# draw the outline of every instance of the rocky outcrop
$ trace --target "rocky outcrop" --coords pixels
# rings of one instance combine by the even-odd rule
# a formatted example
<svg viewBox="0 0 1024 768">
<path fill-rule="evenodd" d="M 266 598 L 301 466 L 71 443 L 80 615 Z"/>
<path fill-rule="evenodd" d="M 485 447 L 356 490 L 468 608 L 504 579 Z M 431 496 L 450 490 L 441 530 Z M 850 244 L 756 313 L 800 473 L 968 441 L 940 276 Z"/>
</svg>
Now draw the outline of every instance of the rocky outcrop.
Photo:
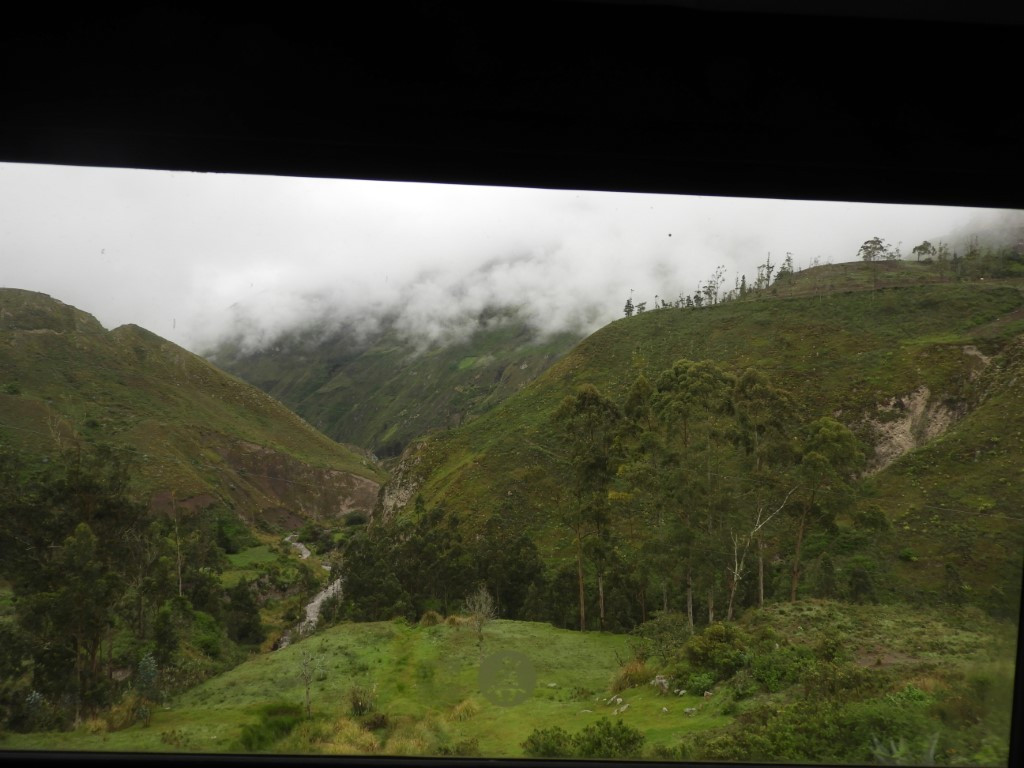
<svg viewBox="0 0 1024 768">
<path fill-rule="evenodd" d="M 934 400 L 928 387 L 923 385 L 907 395 L 895 397 L 878 405 L 875 413 L 864 421 L 875 433 L 874 456 L 869 463 L 868 475 L 880 471 L 894 462 L 901 456 L 929 442 L 945 432 L 949 427 L 963 416 L 963 408 L 951 408 L 947 403 Z"/>
<path fill-rule="evenodd" d="M 372 517 L 374 522 L 390 521 L 413 500 L 422 483 L 422 459 L 421 452 L 424 448 L 423 443 L 417 443 L 408 448 L 392 471 L 390 478 L 380 489 Z"/>
<path fill-rule="evenodd" d="M 265 508 L 282 508 L 301 517 L 326 522 L 336 521 L 354 511 L 369 515 L 376 504 L 380 485 L 374 480 L 337 469 L 310 466 L 287 454 L 248 442 L 238 441 L 226 450 L 224 456 L 226 466 L 236 476 L 235 491 L 244 486 L 248 496 Z"/>
</svg>

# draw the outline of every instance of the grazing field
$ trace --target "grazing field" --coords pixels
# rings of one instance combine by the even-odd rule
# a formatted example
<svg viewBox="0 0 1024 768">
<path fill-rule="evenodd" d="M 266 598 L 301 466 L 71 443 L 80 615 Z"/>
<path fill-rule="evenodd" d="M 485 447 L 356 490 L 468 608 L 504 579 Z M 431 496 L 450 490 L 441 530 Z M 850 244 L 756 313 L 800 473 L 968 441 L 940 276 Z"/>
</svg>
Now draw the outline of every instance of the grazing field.
<svg viewBox="0 0 1024 768">
<path fill-rule="evenodd" d="M 720 648 L 742 649 L 737 668 L 724 671 L 677 646 L 662 656 L 645 654 L 637 636 L 561 630 L 537 622 L 495 621 L 484 626 L 482 646 L 474 629 L 462 617 L 430 626 L 412 626 L 403 621 L 342 624 L 276 652 L 260 655 L 155 708 L 151 722 L 113 731 L 100 720 L 88 721 L 71 733 L 9 734 L 2 744 L 7 749 L 68 749 L 79 750 L 524 756 L 523 744 L 535 731 L 559 727 L 572 736 L 608 717 L 643 734 L 643 757 L 706 757 L 759 759 L 754 738 L 772 721 L 776 736 L 796 727 L 789 721 L 807 707 L 849 729 L 831 745 L 788 736 L 789 759 L 834 759 L 833 748 L 848 760 L 870 759 L 902 741 L 907 750 L 934 737 L 946 764 L 998 762 L 1008 741 L 1015 628 L 992 621 L 970 608 L 945 614 L 895 606 L 855 606 L 824 601 L 804 601 L 748 612 Z M 523 702 L 503 706 L 480 667 L 511 653 L 511 659 L 527 658 L 533 678 Z M 818 741 L 832 738 L 825 720 L 816 724 Z M 650 682 L 657 673 L 670 679 L 665 693 Z M 715 634 L 705 632 L 705 649 L 713 647 Z M 309 683 L 309 713 L 307 717 L 304 663 Z M 702 679 L 710 694 L 691 686 Z"/>
</svg>

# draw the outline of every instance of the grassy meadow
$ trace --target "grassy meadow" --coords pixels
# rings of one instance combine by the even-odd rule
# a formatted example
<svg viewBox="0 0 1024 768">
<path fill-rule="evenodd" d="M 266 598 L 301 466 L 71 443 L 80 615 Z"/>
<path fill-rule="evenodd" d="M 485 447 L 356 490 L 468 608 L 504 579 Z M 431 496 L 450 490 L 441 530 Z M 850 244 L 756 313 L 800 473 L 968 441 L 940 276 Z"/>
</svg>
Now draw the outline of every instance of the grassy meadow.
<svg viewBox="0 0 1024 768">
<path fill-rule="evenodd" d="M 867 756 L 892 732 L 890 711 L 914 717 L 895 716 L 895 726 L 936 735 L 946 764 L 970 763 L 1005 751 L 1009 730 L 1015 626 L 992 621 L 976 611 L 939 612 L 896 606 L 859 606 L 823 601 L 803 601 L 748 612 L 737 626 L 749 642 L 744 663 L 729 676 L 710 674 L 710 698 L 695 690 L 675 695 L 702 668 L 693 660 L 638 659 L 635 636 L 553 629 L 548 624 L 497 620 L 484 626 L 482 648 L 473 628 L 456 621 L 414 627 L 403 621 L 343 624 L 315 634 L 280 651 L 259 655 L 179 696 L 155 706 L 151 722 L 114 730 L 103 720 L 89 720 L 70 733 L 7 734 L 1 745 L 7 749 L 38 749 L 411 755 L 524 756 L 522 744 L 534 731 L 558 726 L 572 735 L 609 717 L 643 733 L 643 757 L 742 757 L 733 751 L 767 717 L 788 728 L 787 718 L 802 707 L 837 708 L 861 743 L 843 744 L 847 761 Z M 506 707 L 493 702 L 481 688 L 481 660 L 509 650 L 527 656 L 536 675 L 527 700 Z M 836 688 L 808 693 L 821 669 L 832 669 Z M 304 656 L 310 661 L 310 717 L 305 716 Z M 650 681 L 656 673 L 670 676 L 669 691 L 662 695 Z M 837 636 L 842 638 L 825 664 L 820 649 Z M 815 759 L 797 750 L 774 759 Z M 754 751 L 746 759 L 771 759 Z"/>
</svg>

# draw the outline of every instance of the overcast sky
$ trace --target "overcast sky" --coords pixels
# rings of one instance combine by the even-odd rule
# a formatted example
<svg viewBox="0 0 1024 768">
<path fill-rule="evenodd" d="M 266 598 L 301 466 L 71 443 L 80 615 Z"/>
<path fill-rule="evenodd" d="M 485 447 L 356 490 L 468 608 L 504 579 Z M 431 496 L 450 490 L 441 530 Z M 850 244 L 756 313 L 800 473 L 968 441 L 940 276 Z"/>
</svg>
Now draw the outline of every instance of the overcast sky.
<svg viewBox="0 0 1024 768">
<path fill-rule="evenodd" d="M 994 215 L 973 209 L 582 192 L 0 164 L 0 286 L 37 290 L 93 314 L 107 329 L 133 322 L 199 353 L 231 329 L 241 330 L 250 344 L 264 343 L 281 330 L 316 319 L 371 318 L 386 310 L 402 310 L 401 325 L 414 333 L 437 336 L 490 304 L 520 304 L 545 329 L 578 325 L 589 331 L 619 317 L 632 288 L 635 302 L 690 293 L 720 265 L 726 266 L 726 288 L 743 274 L 752 279 L 770 251 L 776 264 L 792 251 L 795 267 L 855 260 L 861 242 L 878 235 L 909 254 L 911 247 Z"/>
</svg>

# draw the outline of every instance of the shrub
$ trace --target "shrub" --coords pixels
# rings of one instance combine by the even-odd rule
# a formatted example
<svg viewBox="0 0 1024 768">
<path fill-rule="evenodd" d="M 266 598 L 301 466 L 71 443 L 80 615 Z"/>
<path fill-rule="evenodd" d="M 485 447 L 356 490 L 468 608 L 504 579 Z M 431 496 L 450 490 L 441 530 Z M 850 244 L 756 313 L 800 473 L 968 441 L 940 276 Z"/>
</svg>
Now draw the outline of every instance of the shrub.
<svg viewBox="0 0 1024 768">
<path fill-rule="evenodd" d="M 642 732 L 620 720 L 613 723 L 605 717 L 595 723 L 587 726 L 571 740 L 577 755 L 587 758 L 640 758 L 645 738 Z"/>
<path fill-rule="evenodd" d="M 443 618 L 437 611 L 431 610 L 427 610 L 422 616 L 419 621 L 419 625 L 425 627 L 430 627 L 438 625 L 443 622 Z"/>
<path fill-rule="evenodd" d="M 374 712 L 363 719 L 361 723 L 362 727 L 368 731 L 372 731 L 385 729 L 389 727 L 390 721 L 386 713 L 380 712 Z"/>
<path fill-rule="evenodd" d="M 800 679 L 804 695 L 810 699 L 822 699 L 862 692 L 870 689 L 872 682 L 871 673 L 851 665 L 832 662 L 818 661 L 807 666 Z"/>
<path fill-rule="evenodd" d="M 767 653 L 757 654 L 750 659 L 750 668 L 753 678 L 767 691 L 773 693 L 779 692 L 798 681 L 810 656 L 809 652 L 791 647 L 777 649 Z"/>
<path fill-rule="evenodd" d="M 535 729 L 521 745 L 525 755 L 532 757 L 560 758 L 572 756 L 574 751 L 571 737 L 565 730 L 557 726 L 547 729 Z"/>
<path fill-rule="evenodd" d="M 701 634 L 693 636 L 687 643 L 684 649 L 687 658 L 694 667 L 714 674 L 717 679 L 727 679 L 745 664 L 745 651 L 749 642 L 748 638 L 734 625 L 720 622 L 707 627 Z"/>
<path fill-rule="evenodd" d="M 479 712 L 479 705 L 473 699 L 465 699 L 454 707 L 449 714 L 448 719 L 455 722 L 461 722 L 469 719 Z"/>
<path fill-rule="evenodd" d="M 612 683 L 611 689 L 614 694 L 629 688 L 645 685 L 652 679 L 653 674 L 642 661 L 637 660 L 633 660 L 621 667 L 614 679 Z"/>
<path fill-rule="evenodd" d="M 470 757 L 480 756 L 479 740 L 475 737 L 457 742 L 451 746 L 445 745 L 438 748 L 438 755 L 443 756 Z"/>
<path fill-rule="evenodd" d="M 842 661 L 845 655 L 844 650 L 844 645 L 841 637 L 835 630 L 831 630 L 824 633 L 814 648 L 814 654 L 817 659 L 828 662 Z"/>
<path fill-rule="evenodd" d="M 674 746 L 669 746 L 660 744 L 652 746 L 650 755 L 653 760 L 661 761 L 680 762 L 690 759 L 690 751 L 685 743 L 680 743 Z"/>
<path fill-rule="evenodd" d="M 899 559 L 905 562 L 916 562 L 919 558 L 911 547 L 905 547 L 899 551 Z"/>
<path fill-rule="evenodd" d="M 357 685 L 352 687 L 348 692 L 348 696 L 352 714 L 358 716 L 368 714 L 376 710 L 376 690 Z"/>
<path fill-rule="evenodd" d="M 303 711 L 301 706 L 288 703 L 276 703 L 265 706 L 260 714 L 260 719 L 257 723 L 243 726 L 240 740 L 242 748 L 248 751 L 257 751 L 264 750 L 276 741 L 288 735 L 303 719 Z"/>
<path fill-rule="evenodd" d="M 692 635 L 686 614 L 677 612 L 658 612 L 653 619 L 643 623 L 632 632 L 638 640 L 633 646 L 638 658 L 649 656 L 654 656 L 663 664 L 667 664 L 676 656 Z"/>
<path fill-rule="evenodd" d="M 696 695 L 700 695 L 704 692 L 711 689 L 716 681 L 712 674 L 704 672 L 692 673 L 687 682 L 687 690 Z"/>
<path fill-rule="evenodd" d="M 742 669 L 734 675 L 731 681 L 731 686 L 737 700 L 745 699 L 757 693 L 759 687 L 758 682 L 750 671 L 746 669 Z M 723 712 L 726 714 L 733 714 L 735 710 L 735 706 L 732 711 Z"/>
</svg>

